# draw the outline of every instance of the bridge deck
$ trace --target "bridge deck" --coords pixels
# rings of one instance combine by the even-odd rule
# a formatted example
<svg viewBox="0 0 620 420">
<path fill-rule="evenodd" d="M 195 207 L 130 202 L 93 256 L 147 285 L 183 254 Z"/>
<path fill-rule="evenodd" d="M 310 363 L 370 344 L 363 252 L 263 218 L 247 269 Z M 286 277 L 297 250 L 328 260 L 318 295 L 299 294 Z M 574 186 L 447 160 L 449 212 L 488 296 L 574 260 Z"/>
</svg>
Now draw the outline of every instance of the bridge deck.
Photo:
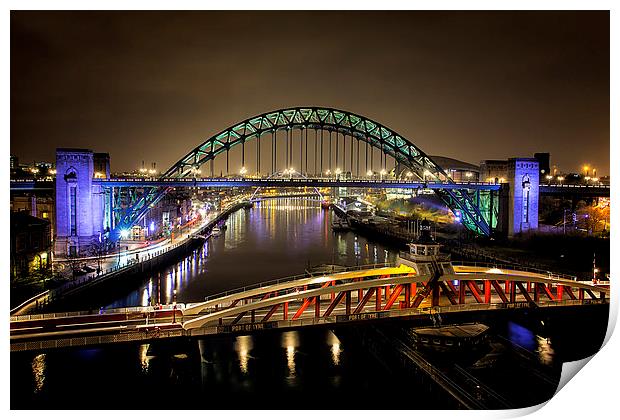
<svg viewBox="0 0 620 420">
<path fill-rule="evenodd" d="M 214 298 L 200 303 L 171 305 L 158 309 L 150 307 L 123 308 L 99 314 L 77 313 L 30 315 L 11 317 L 11 351 L 15 351 L 117 342 L 250 331 L 271 328 L 285 328 L 391 317 L 427 316 L 430 311 L 453 312 L 504 309 L 535 306 L 542 307 L 569 306 L 607 302 L 609 291 L 607 287 L 578 282 L 567 278 L 523 271 L 458 265 L 454 267 L 454 272 L 435 277 L 431 274 L 420 275 L 407 266 L 375 268 L 291 280 L 254 288 Z"/>
</svg>

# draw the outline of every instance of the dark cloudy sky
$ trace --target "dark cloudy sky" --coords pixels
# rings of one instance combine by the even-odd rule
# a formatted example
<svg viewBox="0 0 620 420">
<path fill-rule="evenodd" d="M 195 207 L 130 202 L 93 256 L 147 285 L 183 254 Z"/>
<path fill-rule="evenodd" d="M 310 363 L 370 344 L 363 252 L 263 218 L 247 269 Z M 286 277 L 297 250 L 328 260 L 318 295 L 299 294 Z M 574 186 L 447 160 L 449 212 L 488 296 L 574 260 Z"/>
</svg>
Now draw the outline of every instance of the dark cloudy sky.
<svg viewBox="0 0 620 420">
<path fill-rule="evenodd" d="M 247 117 L 289 106 L 319 105 L 344 109 L 370 117 L 404 135 L 429 154 L 448 156 L 475 163 L 483 159 L 529 156 L 538 151 L 548 151 L 561 170 L 575 170 L 586 161 L 598 167 L 601 175 L 609 173 L 609 12 L 113 12 L 54 12 L 11 12 L 11 153 L 18 155 L 21 161 L 53 160 L 55 147 L 81 147 L 110 152 L 113 170 L 137 169 L 143 159 L 166 168 L 211 135 Z"/>
</svg>

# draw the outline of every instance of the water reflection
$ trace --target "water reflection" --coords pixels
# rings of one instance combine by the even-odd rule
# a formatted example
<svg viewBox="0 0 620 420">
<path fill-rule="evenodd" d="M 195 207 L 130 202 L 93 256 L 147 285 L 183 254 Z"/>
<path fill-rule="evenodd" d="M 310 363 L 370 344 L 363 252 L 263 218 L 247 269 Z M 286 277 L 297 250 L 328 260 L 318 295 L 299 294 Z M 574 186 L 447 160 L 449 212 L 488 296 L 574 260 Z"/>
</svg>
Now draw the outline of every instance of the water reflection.
<svg viewBox="0 0 620 420">
<path fill-rule="evenodd" d="M 292 378 L 296 377 L 296 372 L 295 355 L 296 349 L 299 345 L 299 336 L 297 331 L 289 331 L 282 334 L 282 344 L 286 349 L 286 353 L 288 372 L 288 377 Z"/>
<path fill-rule="evenodd" d="M 34 392 L 37 393 L 41 392 L 45 383 L 46 375 L 46 354 L 39 354 L 33 358 L 32 365 L 32 370 L 34 378 Z"/>
<path fill-rule="evenodd" d="M 169 266 L 145 281 L 142 286 L 112 302 L 101 302 L 103 307 L 121 307 L 147 305 L 149 295 L 153 303 L 172 303 L 176 289 L 178 302 L 191 302 L 202 301 L 207 296 L 247 285 L 303 273 L 308 267 L 323 264 L 334 264 L 352 266 L 396 261 L 398 249 L 375 243 L 361 235 L 352 232 L 334 233 L 331 228 L 333 212 L 321 209 L 320 204 L 312 199 L 275 199 L 265 200 L 251 209 L 238 211 L 230 215 L 226 223 L 228 227 L 221 236 L 208 239 L 202 247 L 181 261 Z"/>
<path fill-rule="evenodd" d="M 340 363 L 341 348 L 341 344 L 337 337 L 330 331 L 328 337 L 328 343 L 331 347 L 330 346 L 332 361 L 334 365 L 334 366 L 338 366 Z"/>
<path fill-rule="evenodd" d="M 139 359 L 142 372 L 143 373 L 145 374 L 149 372 L 150 365 L 150 361 L 155 356 L 149 356 L 148 353 L 149 348 L 150 344 L 142 344 L 139 348 Z"/>
<path fill-rule="evenodd" d="M 518 345 L 530 351 L 534 352 L 537 348 L 537 342 L 536 344 L 534 333 L 528 329 L 516 323 L 512 322 L 508 322 L 508 336 L 509 340 Z"/>
<path fill-rule="evenodd" d="M 536 336 L 538 347 L 538 358 L 541 363 L 547 365 L 552 365 L 554 358 L 554 351 L 551 345 L 551 340 L 548 338 L 544 338 L 540 336 Z"/>
<path fill-rule="evenodd" d="M 240 369 L 242 373 L 247 374 L 248 372 L 248 362 L 250 358 L 250 352 L 253 348 L 253 340 L 251 336 L 240 336 L 236 338 L 234 346 L 236 352 L 238 356 Z"/>
</svg>

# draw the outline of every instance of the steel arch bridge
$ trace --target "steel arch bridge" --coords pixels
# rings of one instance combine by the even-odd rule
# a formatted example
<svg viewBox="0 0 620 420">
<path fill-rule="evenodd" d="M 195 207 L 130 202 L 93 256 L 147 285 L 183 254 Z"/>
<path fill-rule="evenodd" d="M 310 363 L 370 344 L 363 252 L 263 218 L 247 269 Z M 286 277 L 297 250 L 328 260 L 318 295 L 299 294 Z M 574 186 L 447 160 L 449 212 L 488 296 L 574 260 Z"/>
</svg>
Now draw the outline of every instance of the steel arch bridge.
<svg viewBox="0 0 620 420">
<path fill-rule="evenodd" d="M 346 168 L 346 137 L 350 137 L 350 170 L 352 176 L 354 163 L 359 177 L 361 161 L 360 142 L 364 144 L 365 167 L 368 168 L 369 156 L 371 168 L 376 167 L 373 160 L 378 149 L 381 173 L 385 175 L 388 156 L 411 171 L 411 176 L 433 184 L 432 188 L 445 204 L 460 218 L 467 229 L 478 234 L 489 236 L 497 223 L 497 206 L 492 192 L 483 193 L 462 188 L 454 188 L 454 183 L 445 171 L 411 141 L 394 131 L 375 121 L 360 115 L 338 109 L 319 107 L 297 107 L 277 110 L 252 117 L 231 126 L 204 141 L 167 170 L 160 178 L 188 178 L 202 172 L 200 168 L 207 163 L 211 163 L 211 176 L 213 176 L 213 163 L 218 156 L 225 155 L 227 173 L 229 168 L 229 151 L 237 147 L 241 149 L 241 168 L 244 175 L 247 160 L 245 150 L 246 142 L 257 141 L 256 158 L 257 172 L 260 173 L 261 161 L 261 141 L 271 133 L 271 173 L 277 172 L 278 145 L 285 154 L 286 168 L 290 168 L 290 164 L 297 155 L 293 148 L 293 130 L 300 130 L 299 160 L 302 172 L 309 173 L 308 132 L 314 130 L 314 173 L 323 174 L 325 160 L 329 157 L 328 174 L 332 169 L 332 132 L 336 135 L 335 160 L 337 166 L 342 162 Z M 147 211 L 165 195 L 169 188 L 151 188 L 145 188 L 140 197 L 134 196 L 127 208 L 117 214 L 111 239 L 116 240 L 121 230 L 129 228 L 143 217 Z M 325 152 L 325 131 L 329 133 L 329 152 Z M 278 132 L 286 132 L 286 140 L 277 137 Z M 340 135 L 342 135 L 343 149 L 340 155 Z M 354 149 L 354 141 L 357 141 L 357 155 Z M 437 185 L 447 184 L 445 188 Z"/>
</svg>

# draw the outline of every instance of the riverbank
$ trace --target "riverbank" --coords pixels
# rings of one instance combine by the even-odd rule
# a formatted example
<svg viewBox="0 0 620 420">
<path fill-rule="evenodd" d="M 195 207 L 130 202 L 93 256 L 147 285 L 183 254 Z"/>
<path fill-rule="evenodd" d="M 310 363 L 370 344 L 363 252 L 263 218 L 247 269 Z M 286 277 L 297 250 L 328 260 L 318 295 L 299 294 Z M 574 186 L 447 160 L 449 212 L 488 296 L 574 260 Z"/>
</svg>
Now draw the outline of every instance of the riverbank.
<svg viewBox="0 0 620 420">
<path fill-rule="evenodd" d="M 534 233 L 507 239 L 478 238 L 464 239 L 453 238 L 438 232 L 436 235 L 438 243 L 442 244 L 442 251 L 450 254 L 455 261 L 480 262 L 519 266 L 532 269 L 560 272 L 583 281 L 590 281 L 596 264 L 598 280 L 607 281 L 610 268 L 610 246 L 609 239 L 569 235 L 542 233 Z M 332 204 L 333 211 L 341 218 L 346 218 L 352 230 L 401 248 L 415 240 L 415 236 L 411 231 L 399 227 L 396 220 L 391 220 L 391 223 L 377 224 L 346 214 L 343 208 Z"/>
<path fill-rule="evenodd" d="M 34 296 L 11 310 L 11 315 L 20 315 L 45 310 L 46 312 L 58 310 L 75 305 L 77 299 L 81 302 L 89 302 L 88 295 L 105 295 L 109 292 L 108 287 L 113 284 L 115 293 L 124 288 L 132 288 L 146 276 L 185 257 L 205 242 L 207 235 L 214 226 L 239 209 L 251 207 L 253 203 L 245 201 L 241 201 L 233 204 L 219 213 L 212 219 L 192 233 L 163 249 L 149 253 L 143 253 L 142 258 L 131 259 L 117 269 L 111 270 L 98 275 L 93 275 L 69 282 Z"/>
</svg>

